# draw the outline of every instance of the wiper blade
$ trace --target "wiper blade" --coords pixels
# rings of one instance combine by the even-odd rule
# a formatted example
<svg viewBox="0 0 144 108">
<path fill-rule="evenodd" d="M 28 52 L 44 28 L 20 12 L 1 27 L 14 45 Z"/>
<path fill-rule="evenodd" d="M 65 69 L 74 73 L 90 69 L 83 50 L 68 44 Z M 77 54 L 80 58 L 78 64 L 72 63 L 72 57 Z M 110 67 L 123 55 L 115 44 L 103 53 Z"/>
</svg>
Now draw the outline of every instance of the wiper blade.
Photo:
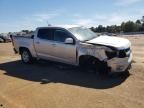
<svg viewBox="0 0 144 108">
<path fill-rule="evenodd" d="M 88 40 L 84 40 L 84 42 L 86 41 L 90 41 Z"/>
</svg>

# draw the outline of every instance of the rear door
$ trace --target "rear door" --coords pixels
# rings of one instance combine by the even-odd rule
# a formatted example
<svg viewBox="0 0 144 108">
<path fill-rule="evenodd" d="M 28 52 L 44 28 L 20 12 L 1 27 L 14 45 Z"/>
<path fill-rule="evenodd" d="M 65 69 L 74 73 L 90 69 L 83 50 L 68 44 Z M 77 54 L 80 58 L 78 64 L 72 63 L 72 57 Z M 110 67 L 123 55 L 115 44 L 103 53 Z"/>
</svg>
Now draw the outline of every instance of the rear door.
<svg viewBox="0 0 144 108">
<path fill-rule="evenodd" d="M 37 36 L 34 40 L 35 45 L 35 49 L 37 53 L 38 57 L 46 59 L 46 58 L 50 58 L 53 57 L 54 45 L 54 39 L 53 41 L 54 37 L 54 30 L 50 28 L 45 28 L 47 29 L 39 29 L 37 35 Z"/>
</svg>

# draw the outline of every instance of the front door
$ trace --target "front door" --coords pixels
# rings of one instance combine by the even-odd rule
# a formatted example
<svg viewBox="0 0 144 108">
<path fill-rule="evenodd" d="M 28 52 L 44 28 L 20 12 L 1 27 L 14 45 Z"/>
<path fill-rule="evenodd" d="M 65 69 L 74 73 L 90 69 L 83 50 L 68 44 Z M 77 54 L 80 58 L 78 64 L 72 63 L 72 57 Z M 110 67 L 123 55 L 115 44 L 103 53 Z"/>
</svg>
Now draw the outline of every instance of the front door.
<svg viewBox="0 0 144 108">
<path fill-rule="evenodd" d="M 58 59 L 68 63 L 75 64 L 76 62 L 76 47 L 75 43 L 71 44 L 65 44 L 65 39 L 68 38 L 73 38 L 71 34 L 66 30 L 61 29 L 57 29 L 56 31 L 55 29 L 54 36 L 55 45 L 54 50 L 54 56 Z"/>
</svg>

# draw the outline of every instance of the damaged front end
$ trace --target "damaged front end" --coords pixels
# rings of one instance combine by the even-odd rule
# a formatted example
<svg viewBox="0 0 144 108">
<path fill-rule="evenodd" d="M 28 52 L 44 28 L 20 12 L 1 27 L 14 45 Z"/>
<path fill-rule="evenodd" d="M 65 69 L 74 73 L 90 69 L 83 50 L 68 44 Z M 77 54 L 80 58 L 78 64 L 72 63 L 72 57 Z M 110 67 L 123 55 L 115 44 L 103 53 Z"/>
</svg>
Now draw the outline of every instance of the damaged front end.
<svg viewBox="0 0 144 108">
<path fill-rule="evenodd" d="M 80 49 L 81 53 L 79 54 L 85 55 L 89 55 L 94 56 L 94 57 L 99 59 L 102 63 L 107 64 L 107 68 L 109 71 L 110 72 L 123 72 L 129 69 L 131 65 L 132 59 L 132 52 L 130 47 L 126 48 L 122 48 L 120 49 L 109 46 L 94 44 L 89 44 L 88 46 L 88 43 L 85 43 L 80 45 L 81 46 Z"/>
<path fill-rule="evenodd" d="M 129 69 L 130 69 L 132 60 L 132 53 L 131 48 L 126 48 L 124 49 L 119 49 L 121 50 L 116 49 L 118 50 L 114 53 L 109 54 L 111 53 L 106 53 L 108 58 L 107 60 L 107 64 L 111 71 L 112 72 L 123 72 Z M 114 55 L 115 53 L 115 57 Z"/>
</svg>

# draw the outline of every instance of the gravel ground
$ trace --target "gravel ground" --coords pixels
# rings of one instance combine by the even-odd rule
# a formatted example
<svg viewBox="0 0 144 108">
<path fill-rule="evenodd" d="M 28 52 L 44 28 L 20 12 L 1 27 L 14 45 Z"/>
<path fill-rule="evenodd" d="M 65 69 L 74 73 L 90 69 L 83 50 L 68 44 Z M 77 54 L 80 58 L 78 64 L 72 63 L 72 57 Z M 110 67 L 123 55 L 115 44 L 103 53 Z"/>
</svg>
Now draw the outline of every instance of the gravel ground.
<svg viewBox="0 0 144 108">
<path fill-rule="evenodd" d="M 20 57 L 13 53 L 11 43 L 0 43 L 0 108 L 144 108 L 144 37 L 136 36 L 130 37 L 130 36 L 126 38 L 128 38 L 132 43 L 134 58 L 131 71 L 130 69 L 129 75 L 123 75 L 112 77 L 105 78 L 100 76 L 96 73 L 92 72 L 83 72 L 73 67 L 69 66 L 64 66 L 64 65 L 52 62 L 39 62 L 29 65 L 24 64 L 20 61 Z"/>
</svg>

